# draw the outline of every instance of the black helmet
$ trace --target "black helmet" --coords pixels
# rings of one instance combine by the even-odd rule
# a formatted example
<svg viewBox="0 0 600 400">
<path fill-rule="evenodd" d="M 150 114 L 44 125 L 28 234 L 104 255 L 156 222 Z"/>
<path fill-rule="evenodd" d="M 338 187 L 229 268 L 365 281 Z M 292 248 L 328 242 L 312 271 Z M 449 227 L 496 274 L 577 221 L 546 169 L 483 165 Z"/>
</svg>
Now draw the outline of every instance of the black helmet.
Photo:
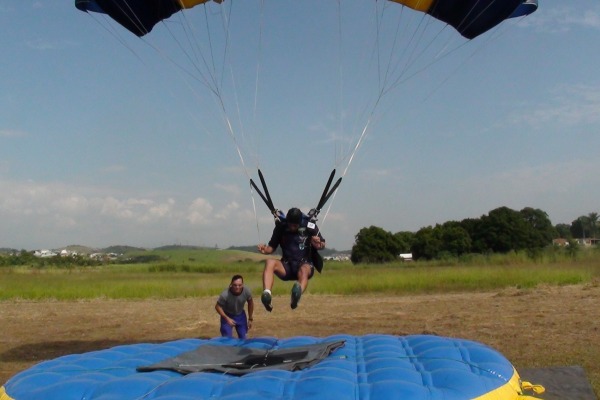
<svg viewBox="0 0 600 400">
<path fill-rule="evenodd" d="M 294 208 L 289 209 L 286 216 L 286 222 L 290 224 L 300 224 L 301 222 L 302 217 L 302 213 L 300 209 L 294 207 Z"/>
</svg>

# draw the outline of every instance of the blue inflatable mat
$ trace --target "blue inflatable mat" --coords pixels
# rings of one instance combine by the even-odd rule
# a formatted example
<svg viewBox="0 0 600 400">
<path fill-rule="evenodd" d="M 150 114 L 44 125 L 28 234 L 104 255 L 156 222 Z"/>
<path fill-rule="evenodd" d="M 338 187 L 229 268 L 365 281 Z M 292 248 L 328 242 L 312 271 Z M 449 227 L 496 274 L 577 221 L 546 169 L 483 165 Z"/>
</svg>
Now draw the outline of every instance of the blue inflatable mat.
<svg viewBox="0 0 600 400">
<path fill-rule="evenodd" d="M 207 339 L 185 339 L 159 344 L 134 344 L 81 354 L 69 355 L 41 363 L 14 376 L 0 390 L 0 400 L 30 400 L 34 399 L 59 400 L 187 399 L 257 400 L 275 399 L 298 400 L 326 399 L 379 400 L 407 399 L 411 400 L 524 399 L 518 375 L 510 362 L 496 350 L 479 343 L 466 340 L 426 335 L 403 336 L 375 335 L 358 336 L 337 335 L 325 338 L 299 337 L 280 339 L 266 337 L 243 340 L 223 338 Z M 197 372 L 184 375 L 172 370 L 158 370 L 140 373 L 137 368 L 161 362 L 195 350 L 202 346 L 232 346 L 251 349 L 282 349 L 340 341 L 345 342 L 319 362 L 299 371 L 269 369 L 237 376 L 221 372 Z"/>
</svg>

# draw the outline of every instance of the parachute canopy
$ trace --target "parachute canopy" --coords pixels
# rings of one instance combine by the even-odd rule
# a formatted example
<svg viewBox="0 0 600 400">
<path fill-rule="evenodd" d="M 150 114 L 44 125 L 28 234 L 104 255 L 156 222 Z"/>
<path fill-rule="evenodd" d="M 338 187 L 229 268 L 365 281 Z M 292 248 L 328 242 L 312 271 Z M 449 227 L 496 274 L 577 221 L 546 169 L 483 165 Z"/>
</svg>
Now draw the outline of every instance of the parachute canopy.
<svg viewBox="0 0 600 400">
<path fill-rule="evenodd" d="M 537 0 L 389 0 L 419 11 L 424 12 L 452 26 L 466 38 L 471 39 L 487 31 L 508 18 L 527 15 L 537 10 Z M 82 11 L 106 13 L 123 26 L 138 36 L 142 36 L 150 32 L 157 23 L 168 18 L 173 14 L 183 9 L 188 9 L 207 2 L 210 0 L 75 0 L 76 7 Z M 223 0 L 213 0 L 218 3 Z"/>
<path fill-rule="evenodd" d="M 188 9 L 200 4 L 202 4 L 210 0 L 75 0 L 75 6 L 80 10 L 88 12 L 97 12 L 107 14 L 120 24 L 138 36 L 143 36 L 151 31 L 154 26 L 159 22 L 170 17 L 173 14 L 183 9 Z"/>
<path fill-rule="evenodd" d="M 533 12 L 537 9 L 537 0 L 425 0 L 390 0 L 405 5 L 413 9 L 424 12 L 452 26 L 462 35 L 468 39 L 472 39 L 494 27 L 507 18 L 521 16 L 529 14 Z"/>
</svg>

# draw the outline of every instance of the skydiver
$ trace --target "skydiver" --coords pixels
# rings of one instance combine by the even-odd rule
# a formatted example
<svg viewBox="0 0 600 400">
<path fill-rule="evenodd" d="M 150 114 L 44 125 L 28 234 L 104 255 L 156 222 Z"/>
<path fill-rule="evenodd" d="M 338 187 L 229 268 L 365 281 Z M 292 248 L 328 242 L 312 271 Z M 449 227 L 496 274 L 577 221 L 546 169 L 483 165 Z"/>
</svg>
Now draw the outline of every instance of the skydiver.
<svg viewBox="0 0 600 400">
<path fill-rule="evenodd" d="M 237 334 L 240 339 L 246 339 L 247 331 L 252 327 L 254 304 L 250 289 L 244 286 L 243 276 L 239 275 L 234 275 L 228 288 L 223 291 L 220 295 L 214 308 L 220 316 L 220 332 L 223 337 L 233 337 L 233 328 L 235 327 Z M 248 303 L 248 318 L 244 309 L 245 303 Z"/>
<path fill-rule="evenodd" d="M 267 311 L 271 312 L 273 308 L 271 291 L 274 281 L 274 274 L 284 281 L 295 280 L 291 292 L 291 301 L 290 305 L 292 309 L 296 308 L 303 292 L 307 289 L 309 279 L 313 276 L 315 267 L 312 256 L 314 250 L 320 250 L 325 248 L 325 240 L 316 226 L 312 229 L 307 227 L 308 220 L 304 218 L 300 208 L 291 208 L 286 215 L 285 222 L 277 223 L 273 231 L 272 236 L 268 244 L 258 244 L 258 251 L 263 254 L 272 254 L 280 245 L 283 253 L 281 260 L 271 259 L 265 260 L 265 267 L 263 273 L 263 290 L 261 301 Z"/>
</svg>

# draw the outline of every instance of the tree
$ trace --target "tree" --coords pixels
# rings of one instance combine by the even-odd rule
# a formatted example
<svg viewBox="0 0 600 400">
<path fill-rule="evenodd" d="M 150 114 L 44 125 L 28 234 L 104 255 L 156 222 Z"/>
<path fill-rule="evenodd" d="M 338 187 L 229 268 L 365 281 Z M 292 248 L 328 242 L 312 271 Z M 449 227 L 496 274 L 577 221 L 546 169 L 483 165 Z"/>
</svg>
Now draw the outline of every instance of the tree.
<svg viewBox="0 0 600 400">
<path fill-rule="evenodd" d="M 368 263 L 375 263 L 388 262 L 396 260 L 401 250 L 401 245 L 397 239 L 393 234 L 375 226 L 367 228 L 362 228 L 355 237 L 355 243 L 352 248 L 351 259 L 352 263 L 357 263 L 361 262 Z"/>
<path fill-rule="evenodd" d="M 446 252 L 454 256 L 458 256 L 470 252 L 472 241 L 468 232 L 457 222 L 447 222 L 440 226 L 442 245 L 442 251 Z"/>
<path fill-rule="evenodd" d="M 596 232 L 596 230 L 598 226 L 598 222 L 599 218 L 598 213 L 594 212 L 587 214 L 587 217 L 590 230 L 590 237 L 595 238 Z"/>
<path fill-rule="evenodd" d="M 415 234 L 413 232 L 403 231 L 402 232 L 398 232 L 394 234 L 394 236 L 398 244 L 399 248 L 399 253 L 407 253 L 411 252 L 412 244 L 413 246 Z"/>
<path fill-rule="evenodd" d="M 516 251 L 524 249 L 528 234 L 527 235 L 528 226 L 521 213 L 506 207 L 499 207 L 489 212 L 488 215 L 481 218 L 481 224 L 478 225 L 478 230 L 475 234 L 478 239 L 486 246 L 488 251 L 504 253 L 511 251 Z"/>
<path fill-rule="evenodd" d="M 461 221 L 460 226 L 466 231 L 469 236 L 471 240 L 471 247 L 470 252 L 479 253 L 484 253 L 490 250 L 489 249 L 484 237 L 480 234 L 485 230 L 481 226 L 483 221 L 479 218 L 469 218 Z"/>
<path fill-rule="evenodd" d="M 546 212 L 539 209 L 535 209 L 527 207 L 520 211 L 521 214 L 528 226 L 527 233 L 527 240 L 525 244 L 525 248 L 530 249 L 539 249 L 547 246 L 551 244 L 553 239 L 559 237 L 558 233 L 552 224 Z"/>
<path fill-rule="evenodd" d="M 441 244 L 435 233 L 433 228 L 430 226 L 421 228 L 421 229 L 416 232 L 412 249 L 413 257 L 416 259 L 432 259 L 436 257 L 440 253 L 441 249 Z"/>
<path fill-rule="evenodd" d="M 570 229 L 571 233 L 574 238 L 583 238 L 590 237 L 591 232 L 589 230 L 590 225 L 588 221 L 588 216 L 581 216 L 576 219 L 572 221 Z"/>
<path fill-rule="evenodd" d="M 434 227 L 430 226 L 419 230 L 415 235 L 412 249 L 414 258 L 417 259 L 421 258 L 430 259 L 439 258 L 446 254 L 454 256 L 459 256 L 470 251 L 471 247 L 471 239 L 467 231 L 457 222 L 449 221 L 440 226 L 439 224 Z"/>
<path fill-rule="evenodd" d="M 560 223 L 555 226 L 555 231 L 556 229 L 559 238 L 568 238 L 566 239 L 572 238 L 572 235 L 569 224 Z"/>
</svg>

